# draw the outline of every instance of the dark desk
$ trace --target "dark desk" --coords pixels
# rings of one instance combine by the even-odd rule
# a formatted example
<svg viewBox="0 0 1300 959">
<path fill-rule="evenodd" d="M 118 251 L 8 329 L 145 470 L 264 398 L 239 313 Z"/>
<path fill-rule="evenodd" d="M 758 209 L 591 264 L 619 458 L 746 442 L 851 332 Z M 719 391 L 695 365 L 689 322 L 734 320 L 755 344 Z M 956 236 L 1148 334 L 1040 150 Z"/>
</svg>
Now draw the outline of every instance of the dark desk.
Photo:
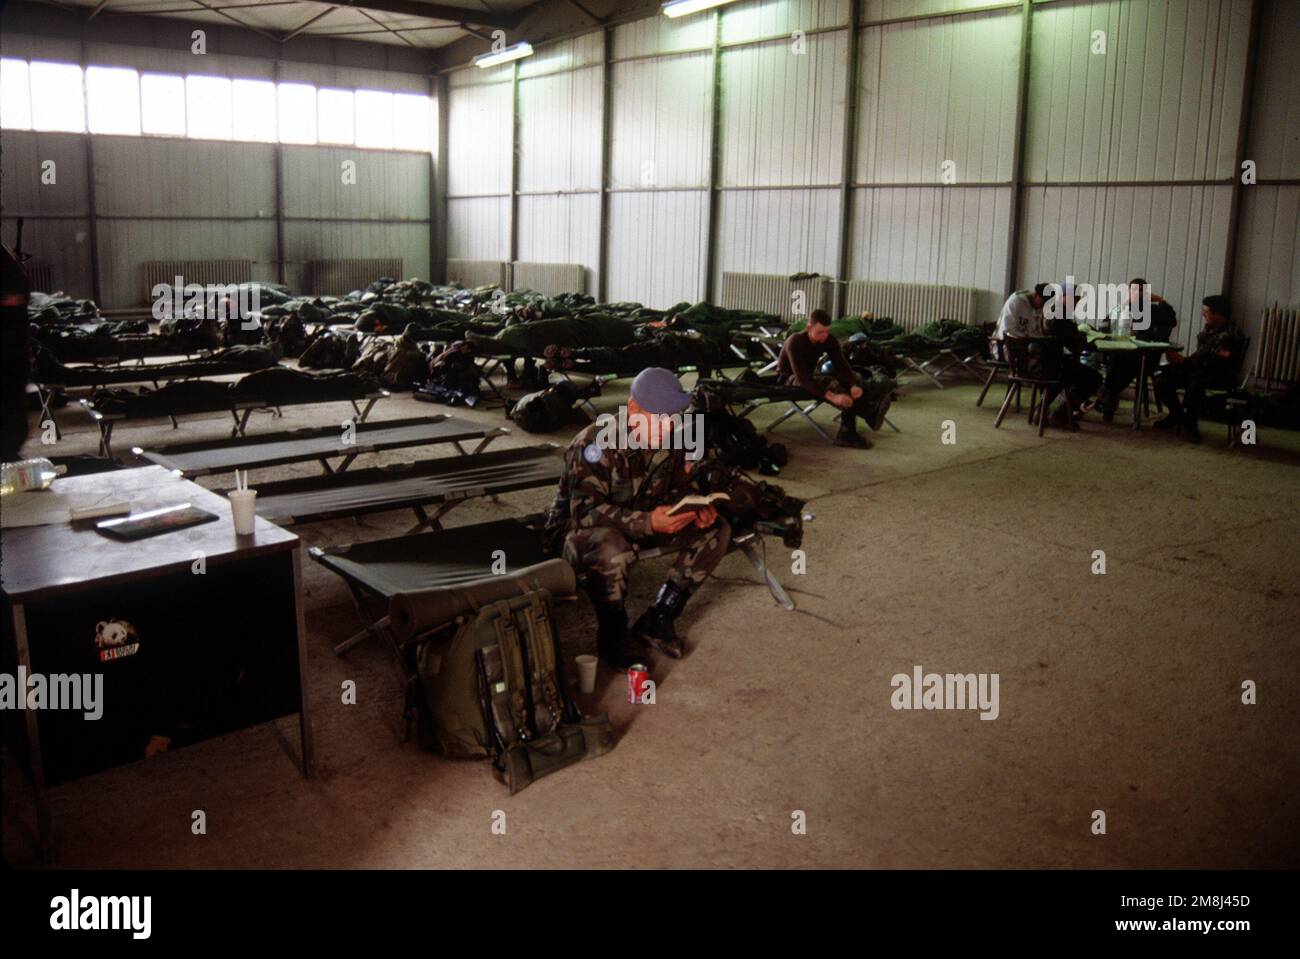
<svg viewBox="0 0 1300 959">
<path fill-rule="evenodd" d="M 303 774 L 312 775 L 312 737 L 305 692 L 305 632 L 301 593 L 300 540 L 260 517 L 251 536 L 236 536 L 226 500 L 157 466 L 56 480 L 56 492 L 127 502 L 137 512 L 188 502 L 218 515 L 218 520 L 127 544 L 67 523 L 0 530 L 5 621 L 4 668 L 9 674 L 102 676 L 102 718 L 91 722 L 78 710 L 23 709 L 4 712 L 6 728 L 25 725 L 25 736 L 6 736 L 35 787 L 43 854 L 53 849 L 46 787 L 144 757 L 161 736 L 174 748 L 295 713 L 299 713 Z"/>
</svg>

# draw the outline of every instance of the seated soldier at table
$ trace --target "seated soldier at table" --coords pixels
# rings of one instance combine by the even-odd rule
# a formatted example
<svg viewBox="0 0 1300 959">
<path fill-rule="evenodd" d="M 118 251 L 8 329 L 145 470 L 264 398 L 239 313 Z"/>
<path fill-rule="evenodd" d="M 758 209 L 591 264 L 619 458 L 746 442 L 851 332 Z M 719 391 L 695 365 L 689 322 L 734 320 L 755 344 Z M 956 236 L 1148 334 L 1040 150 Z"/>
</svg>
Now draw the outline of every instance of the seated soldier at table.
<svg viewBox="0 0 1300 959">
<path fill-rule="evenodd" d="M 1213 295 L 1204 298 L 1202 314 L 1205 326 L 1198 335 L 1196 350 L 1188 357 L 1174 351 L 1166 355 L 1170 363 L 1155 374 L 1155 390 L 1157 398 L 1170 412 L 1167 416 L 1153 424 L 1157 429 L 1181 428 L 1184 437 L 1191 442 L 1200 442 L 1198 422 L 1203 406 L 1206 390 L 1213 388 L 1230 388 L 1240 365 L 1244 345 L 1242 337 L 1231 320 L 1231 307 L 1227 296 Z M 1184 389 L 1184 399 L 1179 402 L 1178 389 Z"/>
<path fill-rule="evenodd" d="M 728 551 L 731 525 L 711 507 L 670 515 L 668 510 L 684 496 L 694 492 L 693 463 L 682 443 L 672 443 L 673 414 L 682 414 L 691 400 L 672 371 L 650 367 L 632 381 L 626 414 L 628 443 L 624 448 L 601 437 L 608 423 L 598 421 L 575 435 L 565 453 L 565 468 L 547 518 L 545 532 L 547 551 L 570 562 L 595 608 L 598 622 L 597 643 L 600 657 L 619 670 L 646 659 L 646 646 L 678 659 L 685 649 L 673 626 L 689 598 Z M 629 630 L 625 604 L 629 571 L 637 560 L 639 547 L 664 546 L 679 552 L 656 600 Z"/>
<path fill-rule="evenodd" d="M 879 430 L 891 402 L 892 391 L 883 385 L 865 389 L 844 354 L 839 342 L 831 333 L 831 319 L 824 310 L 816 309 L 810 315 L 805 329 L 790 335 L 782 346 L 778 360 L 778 377 L 783 384 L 800 386 L 812 397 L 831 404 L 842 410 L 840 427 L 834 441 L 836 445 L 864 449 L 871 449 L 872 443 L 856 431 L 856 418 L 861 415 L 874 430 Z M 818 364 L 824 354 L 829 359 L 831 375 L 818 374 Z"/>
<path fill-rule="evenodd" d="M 1076 417 L 1082 416 L 1084 402 L 1096 392 L 1101 382 L 1101 375 L 1083 363 L 1083 359 L 1087 343 L 1086 334 L 1080 330 L 1075 318 L 1077 302 L 1072 285 L 1064 284 L 1061 292 L 1045 303 L 1042 335 L 1056 340 L 1060 348 L 1053 361 L 1059 361 L 1059 367 L 1042 370 L 1043 374 L 1061 379 L 1062 389 L 1050 390 L 1047 399 L 1051 409 L 1051 424 L 1057 426 L 1070 426 L 1069 412 L 1060 394 L 1064 392 Z"/>
<path fill-rule="evenodd" d="M 1133 335 L 1148 342 L 1166 342 L 1178 324 L 1175 310 L 1159 295 L 1151 294 L 1148 307 L 1146 298 L 1148 287 L 1146 279 L 1134 278 L 1128 285 L 1124 302 L 1116 306 L 1107 317 L 1095 325 L 1099 331 L 1122 336 Z M 1101 408 L 1104 421 L 1110 424 L 1118 407 L 1120 394 L 1134 382 L 1140 370 L 1140 359 L 1136 354 L 1128 352 L 1110 352 L 1103 355 L 1099 353 L 1093 354 L 1102 368 L 1104 380 L 1097 397 L 1097 406 Z"/>
<path fill-rule="evenodd" d="M 1032 290 L 1018 291 L 1009 296 L 1001 310 L 992 338 L 999 342 L 1007 336 L 1033 337 L 1045 335 L 1043 310 L 1048 300 L 1047 295 L 1049 284 L 1039 283 Z"/>
</svg>

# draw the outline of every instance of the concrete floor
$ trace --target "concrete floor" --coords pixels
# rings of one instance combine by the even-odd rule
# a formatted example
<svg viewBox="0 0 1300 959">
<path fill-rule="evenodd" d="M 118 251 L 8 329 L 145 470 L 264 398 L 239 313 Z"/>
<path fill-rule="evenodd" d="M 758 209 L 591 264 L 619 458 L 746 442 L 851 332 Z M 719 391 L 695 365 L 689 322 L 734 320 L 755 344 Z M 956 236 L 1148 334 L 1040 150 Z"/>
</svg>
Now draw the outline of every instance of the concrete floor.
<svg viewBox="0 0 1300 959">
<path fill-rule="evenodd" d="M 330 647 L 357 627 L 343 582 L 306 560 L 304 568 L 318 776 L 305 782 L 294 765 L 297 719 L 293 717 L 59 787 L 52 795 L 65 867 L 353 867 L 1275 867 L 1300 865 L 1300 629 L 1300 435 L 1264 431 L 1257 449 L 1226 451 L 1223 426 L 1207 425 L 1205 446 L 1191 447 L 1167 435 L 1087 422 L 1077 435 L 1051 429 L 1041 440 L 1020 416 L 993 430 L 994 407 L 975 408 L 976 387 L 914 385 L 890 413 L 902 433 L 881 432 L 869 453 L 829 447 L 801 423 L 781 427 L 792 461 L 778 482 L 808 501 L 807 574 L 792 575 L 786 549 L 769 541 L 767 556 L 800 605 L 796 613 L 777 608 L 741 554 L 730 555 L 683 616 L 690 652 L 678 663 L 656 659 L 657 705 L 627 706 L 622 676 L 601 670 L 602 691 L 583 706 L 609 711 L 621 738 L 611 754 L 551 776 L 511 798 L 483 763 L 446 761 L 399 742 L 402 690 L 395 664 L 376 643 L 336 659 Z M 1000 717 L 984 722 L 972 711 L 894 711 L 890 678 L 918 665 L 927 671 L 1000 674 Z M 12 864 L 34 863 L 31 790 L 6 758 L 4 851 Z M 410 525 L 409 513 L 300 528 L 309 545 L 395 535 Z M 229 420 L 217 417 L 119 432 L 115 446 L 222 437 Z M 544 508 L 549 490 L 462 505 L 448 520 L 457 525 Z M 593 619 L 586 601 L 560 608 L 559 623 L 572 647 L 593 645 Z M 333 421 L 332 409 L 298 409 L 273 423 L 258 413 L 249 432 Z M 88 420 L 69 407 L 61 453 L 94 452 Z M 375 408 L 376 420 L 431 413 L 439 409 L 396 396 Z M 656 590 L 665 559 L 636 573 L 633 616 Z M 359 704 L 341 705 L 340 683 L 356 680 Z M 1258 706 L 1241 705 L 1241 682 L 1258 683 Z M 208 835 L 191 835 L 191 812 L 206 811 Z M 1105 810 L 1107 835 L 1092 835 L 1093 810 Z M 499 425 L 500 411 L 454 412 Z M 1107 574 L 1091 574 L 1096 549 L 1106 551 Z M 806 813 L 806 835 L 791 833 L 793 811 Z M 940 443 L 945 420 L 956 424 L 956 444 Z M 315 472 L 310 465 L 267 472 L 277 477 Z M 625 393 L 611 388 L 601 406 L 612 410 Z M 505 812 L 506 834 L 492 833 L 495 811 Z M 539 441 L 518 432 L 497 445 Z"/>
</svg>

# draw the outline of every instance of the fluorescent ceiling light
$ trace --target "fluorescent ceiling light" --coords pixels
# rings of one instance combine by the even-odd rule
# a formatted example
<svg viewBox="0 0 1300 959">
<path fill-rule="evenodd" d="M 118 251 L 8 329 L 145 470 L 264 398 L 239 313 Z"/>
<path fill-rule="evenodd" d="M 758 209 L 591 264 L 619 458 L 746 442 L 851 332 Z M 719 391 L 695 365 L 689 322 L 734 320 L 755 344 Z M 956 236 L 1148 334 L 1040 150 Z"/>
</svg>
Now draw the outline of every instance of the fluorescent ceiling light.
<svg viewBox="0 0 1300 959">
<path fill-rule="evenodd" d="M 674 18 L 685 16 L 699 12 L 731 2 L 731 0 L 673 0 L 662 5 L 662 12 L 669 17 Z"/>
<path fill-rule="evenodd" d="M 524 41 L 501 50 L 479 55 L 471 61 L 480 68 L 485 68 L 508 62 L 532 55 L 533 49 L 530 43 Z"/>
</svg>

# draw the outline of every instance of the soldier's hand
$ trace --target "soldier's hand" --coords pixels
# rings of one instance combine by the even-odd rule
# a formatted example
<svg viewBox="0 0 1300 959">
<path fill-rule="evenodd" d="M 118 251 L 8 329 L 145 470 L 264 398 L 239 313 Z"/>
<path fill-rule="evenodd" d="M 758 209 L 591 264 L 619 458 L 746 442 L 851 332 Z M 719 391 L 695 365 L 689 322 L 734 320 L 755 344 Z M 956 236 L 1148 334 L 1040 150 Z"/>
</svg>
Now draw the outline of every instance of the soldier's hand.
<svg viewBox="0 0 1300 959">
<path fill-rule="evenodd" d="M 688 511 L 669 516 L 669 506 L 661 506 L 654 509 L 651 514 L 651 525 L 654 533 L 671 535 L 680 531 L 693 522 L 695 518 L 694 514 Z"/>
<path fill-rule="evenodd" d="M 718 517 L 717 510 L 711 506 L 706 506 L 695 513 L 694 518 L 695 525 L 699 528 L 703 529 L 711 527 L 716 521 Z"/>
<path fill-rule="evenodd" d="M 850 397 L 855 400 L 861 398 L 863 391 L 860 386 L 855 385 L 850 388 Z"/>
</svg>

